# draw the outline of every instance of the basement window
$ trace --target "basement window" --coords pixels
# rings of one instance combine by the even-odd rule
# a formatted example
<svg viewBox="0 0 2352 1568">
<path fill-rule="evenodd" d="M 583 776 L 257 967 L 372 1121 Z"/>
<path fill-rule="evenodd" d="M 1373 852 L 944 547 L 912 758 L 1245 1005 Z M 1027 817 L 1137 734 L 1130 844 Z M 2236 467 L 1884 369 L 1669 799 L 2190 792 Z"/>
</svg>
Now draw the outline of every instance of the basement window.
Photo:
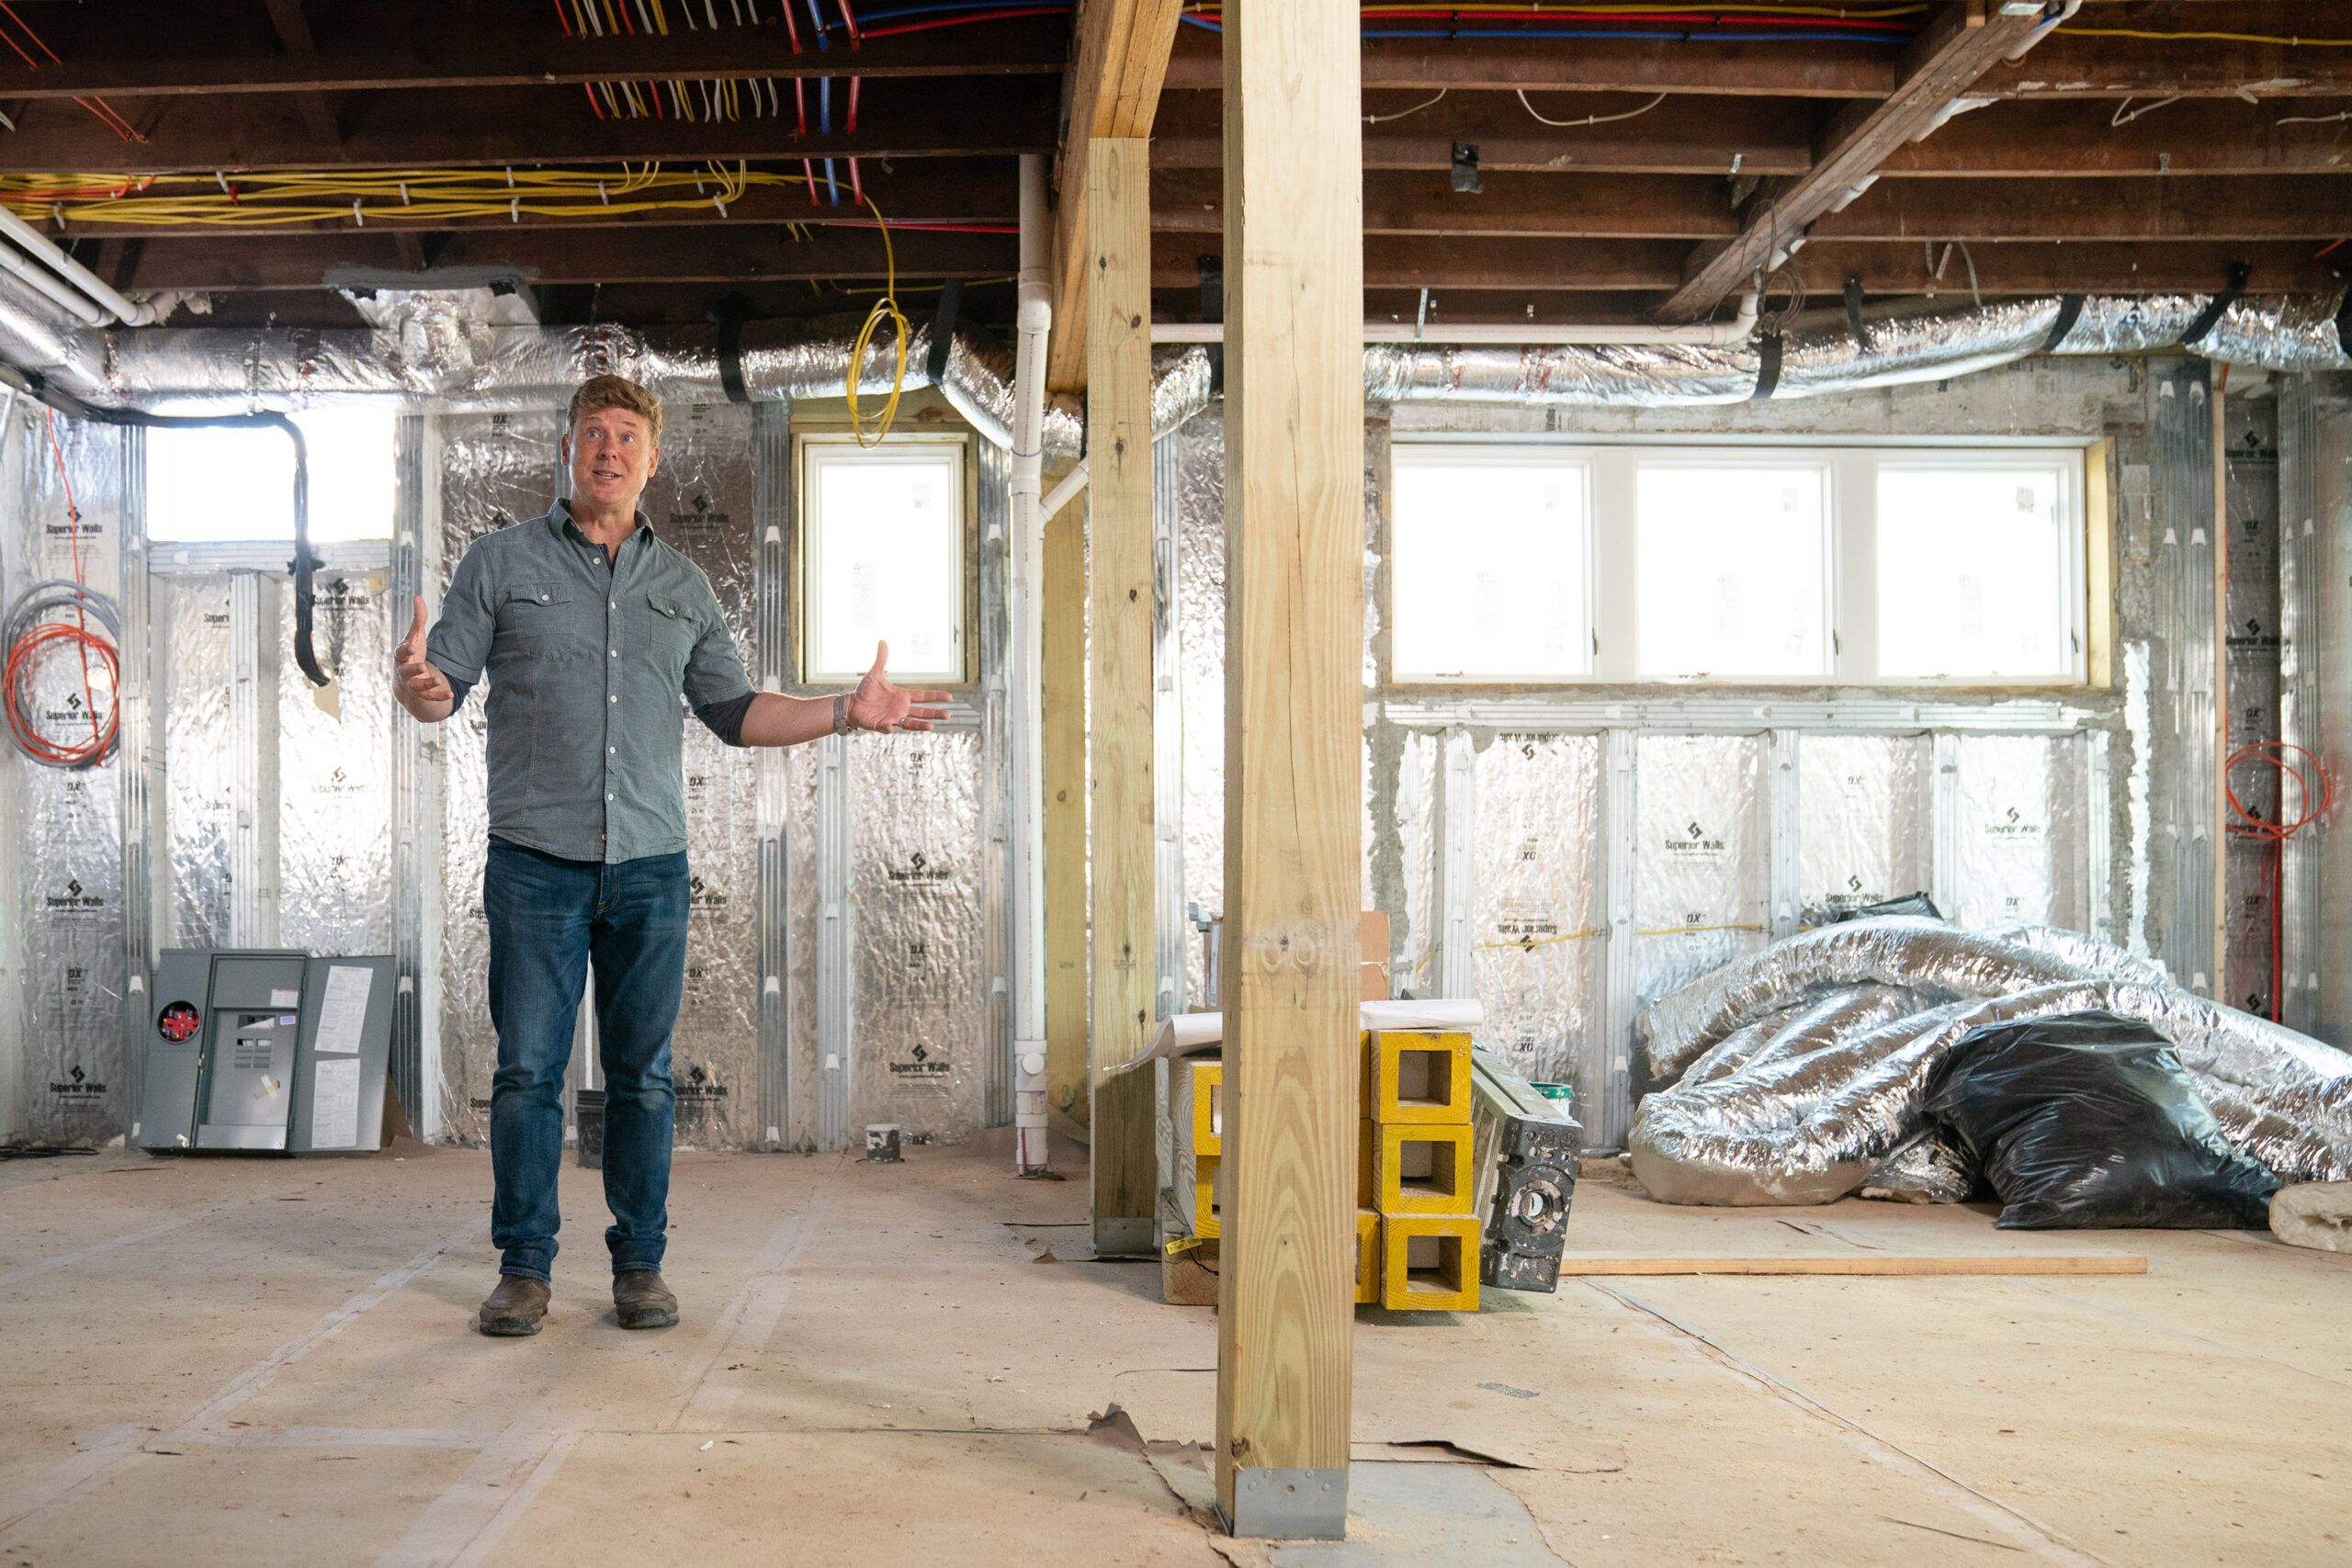
<svg viewBox="0 0 2352 1568">
<path fill-rule="evenodd" d="M 1584 677 L 1591 669 L 1589 466 L 1535 449 L 1399 447 L 1394 452 L 1390 557 L 1395 614 L 1391 664 L 1402 681 L 1518 682 Z"/>
<path fill-rule="evenodd" d="M 1948 681 L 2062 680 L 2080 666 L 2082 651 L 2072 609 L 2079 596 L 2075 542 L 2080 532 L 2071 485 L 2082 464 L 2046 458 L 1881 463 L 1877 477 L 1877 666 L 1882 678 Z"/>
<path fill-rule="evenodd" d="M 293 540 L 293 446 L 283 433 L 274 428 L 158 428 L 145 431 L 145 525 L 149 539 L 178 543 L 288 542 Z M 306 440 L 309 474 L 309 532 L 313 544 L 390 539 L 395 496 L 395 415 L 387 410 L 313 409 L 291 416 Z"/>
<path fill-rule="evenodd" d="M 853 683 L 870 668 L 878 640 L 888 642 L 890 676 L 897 682 L 957 683 L 968 680 L 966 654 L 967 446 L 959 439 L 894 438 L 885 446 L 863 448 L 854 439 L 809 438 L 801 443 L 803 680 L 823 684 Z"/>
<path fill-rule="evenodd" d="M 2085 634 L 2097 613 L 2088 566 L 2093 533 L 2084 444 L 2022 436 L 1996 444 L 1924 437 L 1808 443 L 1729 435 L 1703 442 L 1633 436 L 1573 444 L 1538 437 L 1443 438 L 1398 436 L 1392 445 L 1389 682 L 1710 686 L 2078 687 L 2093 677 Z"/>
<path fill-rule="evenodd" d="M 1815 680 L 1829 675 L 1827 618 L 1830 544 L 1827 467 L 1821 462 L 1697 463 L 1644 463 L 1638 468 L 1635 567 L 1638 594 L 1640 675 L 1648 680 Z"/>
</svg>

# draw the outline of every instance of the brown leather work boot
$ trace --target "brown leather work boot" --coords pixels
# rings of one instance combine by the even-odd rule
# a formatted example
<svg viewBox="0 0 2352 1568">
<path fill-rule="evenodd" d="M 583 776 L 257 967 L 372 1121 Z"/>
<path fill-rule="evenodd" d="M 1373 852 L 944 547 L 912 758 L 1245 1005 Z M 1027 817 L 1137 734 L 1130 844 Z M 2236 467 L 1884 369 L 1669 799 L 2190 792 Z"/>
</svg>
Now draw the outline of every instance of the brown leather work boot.
<svg viewBox="0 0 2352 1568">
<path fill-rule="evenodd" d="M 623 1329 L 643 1329 L 671 1326 L 679 1323 L 678 1302 L 657 1270 L 638 1270 L 620 1271 L 614 1276 L 613 1295 L 618 1324 Z"/>
<path fill-rule="evenodd" d="M 498 1285 L 480 1307 L 478 1325 L 482 1335 L 493 1337 L 527 1337 L 538 1334 L 551 1295 L 548 1282 L 518 1275 L 501 1275 Z"/>
</svg>

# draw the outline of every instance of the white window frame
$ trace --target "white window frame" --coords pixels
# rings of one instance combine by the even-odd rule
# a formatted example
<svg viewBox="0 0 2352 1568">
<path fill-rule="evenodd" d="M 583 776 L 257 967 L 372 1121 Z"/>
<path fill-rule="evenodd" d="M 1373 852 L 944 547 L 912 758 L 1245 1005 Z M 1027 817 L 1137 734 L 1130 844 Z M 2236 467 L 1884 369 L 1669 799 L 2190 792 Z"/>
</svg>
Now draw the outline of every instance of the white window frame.
<svg viewBox="0 0 2352 1568">
<path fill-rule="evenodd" d="M 973 485 L 975 468 L 968 437 L 957 433 L 894 434 L 875 447 L 862 446 L 852 432 L 808 432 L 796 436 L 796 480 L 798 572 L 791 615 L 800 630 L 797 649 L 802 682 L 831 686 L 859 678 L 865 671 L 825 671 L 818 663 L 823 623 L 816 589 L 821 580 L 821 533 L 815 512 L 820 469 L 833 463 L 884 465 L 948 457 L 953 466 L 950 491 L 956 510 L 952 529 L 956 618 L 954 629 L 955 668 L 931 671 L 900 664 L 900 654 L 894 649 L 891 672 L 893 680 L 948 687 L 972 683 L 972 637 L 977 620 L 974 600 Z"/>
<path fill-rule="evenodd" d="M 1399 443 L 1391 449 L 1390 496 L 1396 494 L 1393 466 L 1397 449 L 1409 451 L 1414 463 L 1433 467 L 1454 465 L 1475 467 L 1498 462 L 1531 468 L 1551 467 L 1575 475 L 1589 552 L 1584 573 L 1582 615 L 1587 635 L 1580 654 L 1581 671 L 1568 675 L 1523 671 L 1475 673 L 1417 672 L 1397 676 L 1399 683 L 1439 685 L 1547 684 L 1587 681 L 1595 677 L 1597 648 L 1598 582 L 1592 557 L 1600 533 L 1593 465 L 1582 451 L 1546 446 L 1491 442 Z"/>
<path fill-rule="evenodd" d="M 1442 680 L 1384 671 L 1388 685 L 1405 687 L 1649 686 L 1683 689 L 1836 687 L 2023 691 L 2090 687 L 2089 477 L 2089 438 L 2018 437 L 1999 441 L 1932 437 L 1804 441 L 1782 438 L 1633 438 L 1570 443 L 1542 437 L 1415 435 L 1395 439 L 1390 449 L 1425 462 L 1439 450 L 1472 462 L 1483 456 L 1522 457 L 1532 448 L 1587 465 L 1589 536 L 1594 554 L 1587 577 L 1590 596 L 1587 618 L 1598 645 L 1586 675 L 1523 680 L 1490 675 Z M 1829 671 L 1826 675 L 1682 679 L 1645 676 L 1640 671 L 1637 566 L 1638 470 L 1644 464 L 1670 463 L 1749 468 L 1784 463 L 1826 468 L 1828 545 L 1825 600 Z M 1877 478 L 1881 467 L 2013 466 L 2020 463 L 2054 465 L 2067 543 L 2060 644 L 2075 650 L 2070 668 L 2030 674 L 1923 678 L 1882 676 L 1877 666 Z"/>
</svg>

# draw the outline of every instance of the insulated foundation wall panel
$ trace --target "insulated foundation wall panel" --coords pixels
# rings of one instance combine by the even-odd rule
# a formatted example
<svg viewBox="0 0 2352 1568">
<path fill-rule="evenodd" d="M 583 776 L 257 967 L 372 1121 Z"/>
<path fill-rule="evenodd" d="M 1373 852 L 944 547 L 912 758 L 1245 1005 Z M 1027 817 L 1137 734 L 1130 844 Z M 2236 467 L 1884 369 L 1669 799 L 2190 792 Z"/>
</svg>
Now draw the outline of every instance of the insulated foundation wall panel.
<svg viewBox="0 0 2352 1568">
<path fill-rule="evenodd" d="M 2312 627 L 2298 643 L 2314 667 L 2303 689 L 2316 692 L 2314 709 L 2299 729 L 2341 792 L 2352 778 L 2352 378 L 2328 377 L 2312 391 L 2317 401 L 2309 417 L 2307 467 L 2312 537 Z M 2342 960 L 2352 949 L 2352 836 L 2331 821 L 2319 824 L 2312 847 L 2315 913 L 2313 1022 L 2320 1037 L 2340 1045 L 2352 1043 L 2352 964 Z M 2333 817 L 2339 822 L 2346 807 L 2340 795 Z"/>
<path fill-rule="evenodd" d="M 2199 994 L 2222 999 L 2217 987 L 2215 834 L 2219 829 L 2219 759 L 2216 747 L 2214 437 L 2211 402 L 2211 368 L 2200 360 L 2152 363 L 2154 462 L 2150 491 L 2154 581 L 2153 613 L 2154 728 L 2166 763 L 2155 779 L 2150 853 L 2153 880 L 2170 894 L 2153 912 L 2152 944 L 2176 981 Z"/>
<path fill-rule="evenodd" d="M 2225 400 L 2223 448 L 2228 583 L 2225 632 L 2227 739 L 2224 759 L 2238 749 L 2280 737 L 2280 478 L 2278 445 L 2278 399 L 2233 396 Z M 2222 1001 L 2267 1016 L 2272 1011 L 2274 985 L 2274 851 L 2269 840 L 2233 835 L 2226 839 Z M 2252 761 L 2226 770 L 2225 784 L 2246 812 L 2265 822 L 2277 822 L 2281 804 L 2280 774 L 2268 764 Z"/>
<path fill-rule="evenodd" d="M 1397 956 L 1392 969 L 1392 993 L 1434 994 L 1443 955 L 1437 929 L 1437 773 L 1445 738 L 1433 732 L 1415 731 L 1403 734 L 1392 809 L 1384 813 L 1375 800 L 1371 813 L 1375 829 L 1394 828 L 1400 855 L 1403 886 L 1402 920 L 1392 920 L 1392 936 Z"/>
<path fill-rule="evenodd" d="M 1634 909 L 1636 997 L 1645 1003 L 1767 943 L 1769 898 L 1768 833 L 1762 786 L 1769 743 L 1762 737 L 1645 735 L 1638 739 Z"/>
<path fill-rule="evenodd" d="M 396 710 L 391 698 L 392 609 L 379 576 L 322 572 L 317 577 L 312 643 L 317 662 L 335 682 L 327 694 L 315 688 L 295 662 L 291 591 L 281 596 L 279 622 L 279 837 L 280 940 L 283 945 L 322 955 L 384 953 L 392 946 L 391 726 Z M 167 757 L 167 769 L 198 761 L 182 751 Z"/>
<path fill-rule="evenodd" d="M 1535 1080 L 1572 1082 L 1581 1096 L 1600 1094 L 1605 1075 L 1599 1008 L 1605 949 L 1600 939 L 1600 740 L 1586 735 L 1502 734 L 1477 752 L 1475 768 L 1475 921 L 1469 924 L 1475 991 L 1485 1010 L 1477 1043 L 1500 1054 L 1517 1074 Z M 1449 813 L 1472 803 L 1449 795 Z"/>
<path fill-rule="evenodd" d="M 1175 486 L 1179 685 L 1182 716 L 1182 855 L 1184 901 L 1214 916 L 1223 910 L 1226 606 L 1224 451 L 1221 407 L 1211 406 L 1160 440 L 1173 451 L 1170 461 L 1155 462 L 1155 483 Z M 1205 951 L 1197 940 L 1188 943 L 1187 997 L 1198 998 L 1206 993 Z"/>
<path fill-rule="evenodd" d="M 2324 723 L 2331 715 L 2340 727 L 2346 717 L 2344 623 L 2348 567 L 2339 532 L 2347 498 L 2346 476 L 2352 473 L 2352 377 L 2312 375 L 2283 378 L 2278 400 L 2280 594 L 2280 738 L 2322 760 L 2323 770 L 2335 770 L 2330 738 L 2346 733 Z M 2330 907 L 2321 872 L 2329 850 L 2331 824 L 2323 818 L 2290 838 L 2282 853 L 2281 1022 L 2339 1044 L 2345 1040 L 2343 1007 L 2322 1007 L 2329 965 L 2323 964 L 2324 943 Z M 2309 805 L 2291 785 L 2283 807 L 2290 817 L 2301 817 Z M 2335 942 L 2352 934 L 2337 927 Z M 2313 769 L 2298 760 L 2307 776 Z"/>
<path fill-rule="evenodd" d="M 233 814 L 231 583 L 225 573 L 198 575 L 158 574 L 151 587 L 151 648 L 163 734 L 161 789 L 164 843 L 157 847 L 154 874 L 163 885 L 167 919 L 164 945 L 204 948 L 232 946 L 229 878 Z"/>
<path fill-rule="evenodd" d="M 2085 739 L 2078 736 L 1954 736 L 1948 750 L 1954 771 L 1947 795 L 1953 818 L 1941 840 L 1953 861 L 1940 885 L 1942 913 L 1959 925 L 1980 928 L 2030 921 L 2086 931 L 2088 912 L 2085 827 L 2086 788 Z"/>
<path fill-rule="evenodd" d="M 984 1053 L 987 989 L 978 788 L 980 775 L 979 737 L 961 729 L 890 736 L 855 735 L 847 750 L 854 930 L 853 1073 L 849 1102 L 852 1124 L 896 1122 L 907 1137 L 956 1137 L 984 1125 L 989 1073 Z"/>
<path fill-rule="evenodd" d="M 126 979 L 120 751 L 96 766 L 72 769 L 38 765 L 11 754 L 6 804 L 15 847 L 14 875 L 0 895 L 13 901 L 12 982 L 0 998 L 11 1045 L 0 1051 L 13 1080 L 6 1134 L 42 1144 L 102 1145 L 128 1129 L 135 1089 L 122 1046 Z M 81 578 L 119 602 L 125 432 L 57 419 L 54 453 L 43 422 L 28 416 L 20 401 L 5 429 L 6 468 L 1 469 L 0 588 L 11 601 L 39 578 Z M 20 698 L 43 733 L 62 742 L 91 735 L 92 711 L 111 712 L 115 699 L 107 671 L 94 660 L 85 680 L 82 660 L 68 650 L 44 659 L 19 687 Z"/>
<path fill-rule="evenodd" d="M 1931 796 L 1932 743 L 1927 736 L 1862 736 L 1806 733 L 1797 738 L 1797 922 L 1803 929 L 1819 926 L 1861 907 L 1928 889 L 1931 886 Z"/>
</svg>

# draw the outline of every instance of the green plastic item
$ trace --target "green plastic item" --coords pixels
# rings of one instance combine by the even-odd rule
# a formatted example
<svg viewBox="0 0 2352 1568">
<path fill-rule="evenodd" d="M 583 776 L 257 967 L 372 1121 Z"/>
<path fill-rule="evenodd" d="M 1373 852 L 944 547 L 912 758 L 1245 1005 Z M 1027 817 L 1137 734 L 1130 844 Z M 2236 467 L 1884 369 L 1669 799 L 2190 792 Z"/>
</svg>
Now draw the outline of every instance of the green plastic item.
<svg viewBox="0 0 2352 1568">
<path fill-rule="evenodd" d="M 1572 1085 L 1562 1083 L 1531 1082 L 1530 1087 L 1548 1100 L 1562 1101 L 1572 1100 L 1575 1090 Z"/>
</svg>

